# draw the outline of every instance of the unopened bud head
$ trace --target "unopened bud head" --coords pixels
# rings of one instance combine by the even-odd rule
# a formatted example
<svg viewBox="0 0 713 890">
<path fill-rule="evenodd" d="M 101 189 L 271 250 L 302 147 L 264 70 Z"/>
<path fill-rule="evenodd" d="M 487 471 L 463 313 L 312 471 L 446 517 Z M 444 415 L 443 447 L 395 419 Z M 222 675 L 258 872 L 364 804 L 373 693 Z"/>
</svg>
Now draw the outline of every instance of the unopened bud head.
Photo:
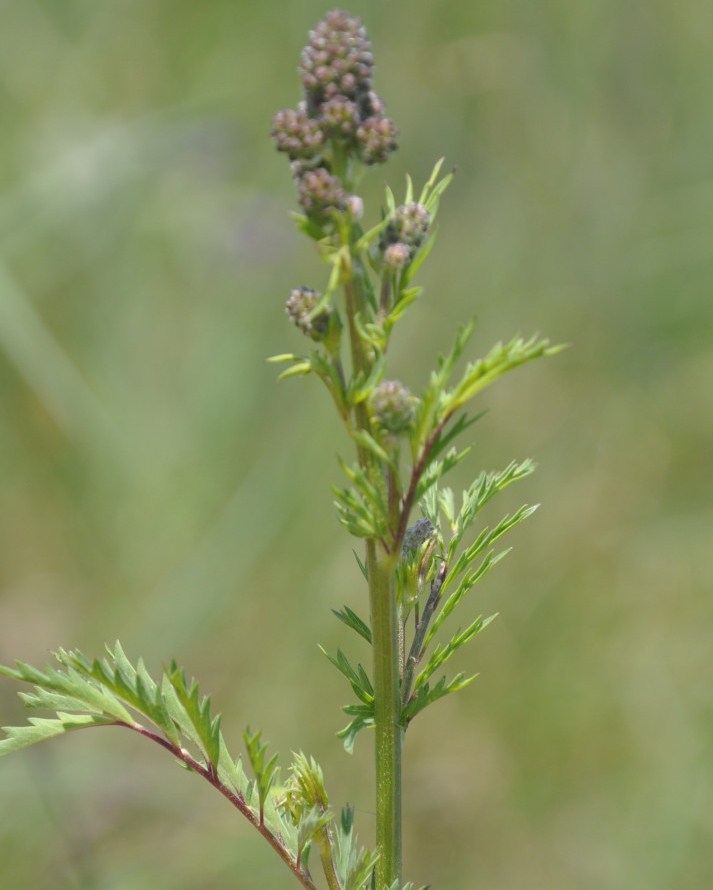
<svg viewBox="0 0 713 890">
<path fill-rule="evenodd" d="M 374 419 L 381 430 L 390 434 L 396 435 L 406 432 L 413 424 L 415 417 L 415 409 L 417 401 L 403 384 L 398 381 L 383 381 L 374 390 L 371 395 L 370 404 Z"/>
<path fill-rule="evenodd" d="M 314 314 L 321 297 L 317 291 L 307 287 L 300 287 L 292 290 L 286 304 L 286 312 L 299 330 L 316 342 L 324 341 L 328 334 L 332 310 L 330 306 L 326 306 Z"/>
</svg>

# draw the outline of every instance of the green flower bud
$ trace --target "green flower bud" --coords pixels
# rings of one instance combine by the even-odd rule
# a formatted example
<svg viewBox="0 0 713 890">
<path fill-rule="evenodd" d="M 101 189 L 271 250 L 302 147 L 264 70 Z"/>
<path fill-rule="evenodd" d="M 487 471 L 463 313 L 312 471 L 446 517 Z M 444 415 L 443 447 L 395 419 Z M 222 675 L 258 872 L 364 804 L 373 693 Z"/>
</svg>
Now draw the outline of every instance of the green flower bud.
<svg viewBox="0 0 713 890">
<path fill-rule="evenodd" d="M 397 381 L 383 381 L 374 390 L 371 395 L 370 404 L 372 415 L 378 427 L 385 433 L 396 435 L 401 434 L 409 430 L 413 424 L 415 417 L 415 409 L 417 401 L 411 394 L 407 388 Z"/>
</svg>

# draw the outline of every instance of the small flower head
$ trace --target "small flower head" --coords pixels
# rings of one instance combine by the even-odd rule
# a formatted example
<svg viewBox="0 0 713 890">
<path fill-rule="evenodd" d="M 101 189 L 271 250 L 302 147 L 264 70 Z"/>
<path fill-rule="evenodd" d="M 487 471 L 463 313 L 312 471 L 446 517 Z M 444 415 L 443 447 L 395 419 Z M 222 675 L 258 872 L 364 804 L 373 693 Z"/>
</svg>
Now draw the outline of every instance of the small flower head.
<svg viewBox="0 0 713 890">
<path fill-rule="evenodd" d="M 323 103 L 320 107 L 320 116 L 319 121 L 323 131 L 328 137 L 339 142 L 350 142 L 354 137 L 360 122 L 359 110 L 356 103 L 342 95 L 337 95 Z"/>
<path fill-rule="evenodd" d="M 383 381 L 373 391 L 370 398 L 370 405 L 373 417 L 378 427 L 386 434 L 397 435 L 407 432 L 414 423 L 416 401 L 407 388 L 397 381 Z"/>
<path fill-rule="evenodd" d="M 320 300 L 320 294 L 315 290 L 305 287 L 293 289 L 286 303 L 286 312 L 299 330 L 316 342 L 325 340 L 329 332 L 332 308 L 327 306 L 320 310 L 317 314 L 313 315 L 314 311 Z"/>
<path fill-rule="evenodd" d="M 300 71 L 310 113 L 315 112 L 322 103 L 338 95 L 354 100 L 370 91 L 373 62 L 370 43 L 360 20 L 340 10 L 331 10 L 316 26 L 309 36 L 309 41 L 302 54 Z"/>
<path fill-rule="evenodd" d="M 301 160 L 310 160 L 319 156 L 323 148 L 325 137 L 318 121 L 309 118 L 303 107 L 296 110 L 288 109 L 279 111 L 274 115 L 271 135 L 276 144 L 278 151 L 285 152 L 292 161 Z"/>
<path fill-rule="evenodd" d="M 353 220 L 358 221 L 362 219 L 364 210 L 364 206 L 363 199 L 357 195 L 350 195 L 347 200 L 347 209 Z"/>
<path fill-rule="evenodd" d="M 410 203 L 397 208 L 393 218 L 383 232 L 380 241 L 381 248 L 385 253 L 390 245 L 401 244 L 406 246 L 409 252 L 409 259 L 413 259 L 426 238 L 428 233 L 431 220 L 430 214 L 423 205 L 416 203 Z"/>
<path fill-rule="evenodd" d="M 359 157 L 367 165 L 385 162 L 390 154 L 398 148 L 396 139 L 399 131 L 392 119 L 382 115 L 374 115 L 364 120 L 357 130 L 357 138 Z"/>
<path fill-rule="evenodd" d="M 411 254 L 409 248 L 405 243 L 397 242 L 388 245 L 384 252 L 384 263 L 386 267 L 392 271 L 397 271 L 403 269 L 409 262 L 411 258 Z"/>
<path fill-rule="evenodd" d="M 296 167 L 298 187 L 298 202 L 308 216 L 318 221 L 323 221 L 335 211 L 344 211 L 347 204 L 348 197 L 341 185 L 340 180 L 323 167 L 319 167 L 312 170 Z"/>
<path fill-rule="evenodd" d="M 385 102 L 375 91 L 371 90 L 360 98 L 359 105 L 359 109 L 362 119 L 366 119 L 370 117 L 382 117 L 385 112 Z"/>
</svg>

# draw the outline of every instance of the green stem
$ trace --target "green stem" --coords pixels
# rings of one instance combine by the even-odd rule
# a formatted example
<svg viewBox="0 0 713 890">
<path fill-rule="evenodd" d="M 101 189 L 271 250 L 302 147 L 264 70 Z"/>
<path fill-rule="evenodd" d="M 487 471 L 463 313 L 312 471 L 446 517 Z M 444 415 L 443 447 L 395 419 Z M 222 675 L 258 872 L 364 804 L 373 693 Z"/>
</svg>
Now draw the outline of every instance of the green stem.
<svg viewBox="0 0 713 890">
<path fill-rule="evenodd" d="M 326 826 L 318 832 L 317 839 L 317 844 L 319 848 L 320 859 L 327 882 L 329 890 L 341 890 L 341 886 L 333 863 L 329 834 L 329 830 Z"/>
<path fill-rule="evenodd" d="M 393 579 L 393 559 L 378 552 L 376 541 L 367 541 L 367 558 L 370 598 L 374 668 L 376 751 L 376 838 L 379 857 L 376 865 L 377 889 L 384 890 L 401 878 L 401 763 L 403 732 L 401 724 L 401 709 L 399 683 L 399 660 L 397 615 Z"/>
<path fill-rule="evenodd" d="M 401 774 L 402 741 L 398 618 L 394 583 L 396 552 L 387 553 L 376 540 L 366 540 L 366 554 L 372 633 L 376 773 L 376 846 L 379 856 L 375 867 L 377 890 L 386 890 L 396 881 L 401 882 L 402 857 Z M 349 259 L 343 270 L 343 283 L 350 338 L 353 373 L 367 372 L 369 362 L 355 323 L 355 315 L 363 313 L 366 303 L 359 260 L 350 244 Z M 379 480 L 384 484 L 383 469 L 368 450 L 358 445 L 359 462 L 375 483 Z M 398 524 L 399 483 L 393 478 L 386 483 L 390 491 L 389 519 L 394 535 Z M 355 427 L 369 431 L 370 424 L 366 406 L 363 402 L 354 406 Z"/>
</svg>

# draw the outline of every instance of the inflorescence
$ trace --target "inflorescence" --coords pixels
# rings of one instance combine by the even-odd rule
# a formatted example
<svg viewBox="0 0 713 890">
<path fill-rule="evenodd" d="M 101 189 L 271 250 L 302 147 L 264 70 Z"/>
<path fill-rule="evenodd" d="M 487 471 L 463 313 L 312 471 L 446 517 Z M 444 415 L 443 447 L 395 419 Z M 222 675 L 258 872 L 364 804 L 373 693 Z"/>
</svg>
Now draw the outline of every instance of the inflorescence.
<svg viewBox="0 0 713 890">
<path fill-rule="evenodd" d="M 322 224 L 334 210 L 342 212 L 347 209 L 347 196 L 341 184 L 346 170 L 355 161 L 368 165 L 383 163 L 396 148 L 397 129 L 392 119 L 386 116 L 384 102 L 372 89 L 373 61 L 371 46 L 361 21 L 340 10 L 333 10 L 310 32 L 309 41 L 303 52 L 299 69 L 305 97 L 297 108 L 278 111 L 273 119 L 272 136 L 279 150 L 289 157 L 298 189 L 299 203 L 307 216 Z"/>
</svg>

